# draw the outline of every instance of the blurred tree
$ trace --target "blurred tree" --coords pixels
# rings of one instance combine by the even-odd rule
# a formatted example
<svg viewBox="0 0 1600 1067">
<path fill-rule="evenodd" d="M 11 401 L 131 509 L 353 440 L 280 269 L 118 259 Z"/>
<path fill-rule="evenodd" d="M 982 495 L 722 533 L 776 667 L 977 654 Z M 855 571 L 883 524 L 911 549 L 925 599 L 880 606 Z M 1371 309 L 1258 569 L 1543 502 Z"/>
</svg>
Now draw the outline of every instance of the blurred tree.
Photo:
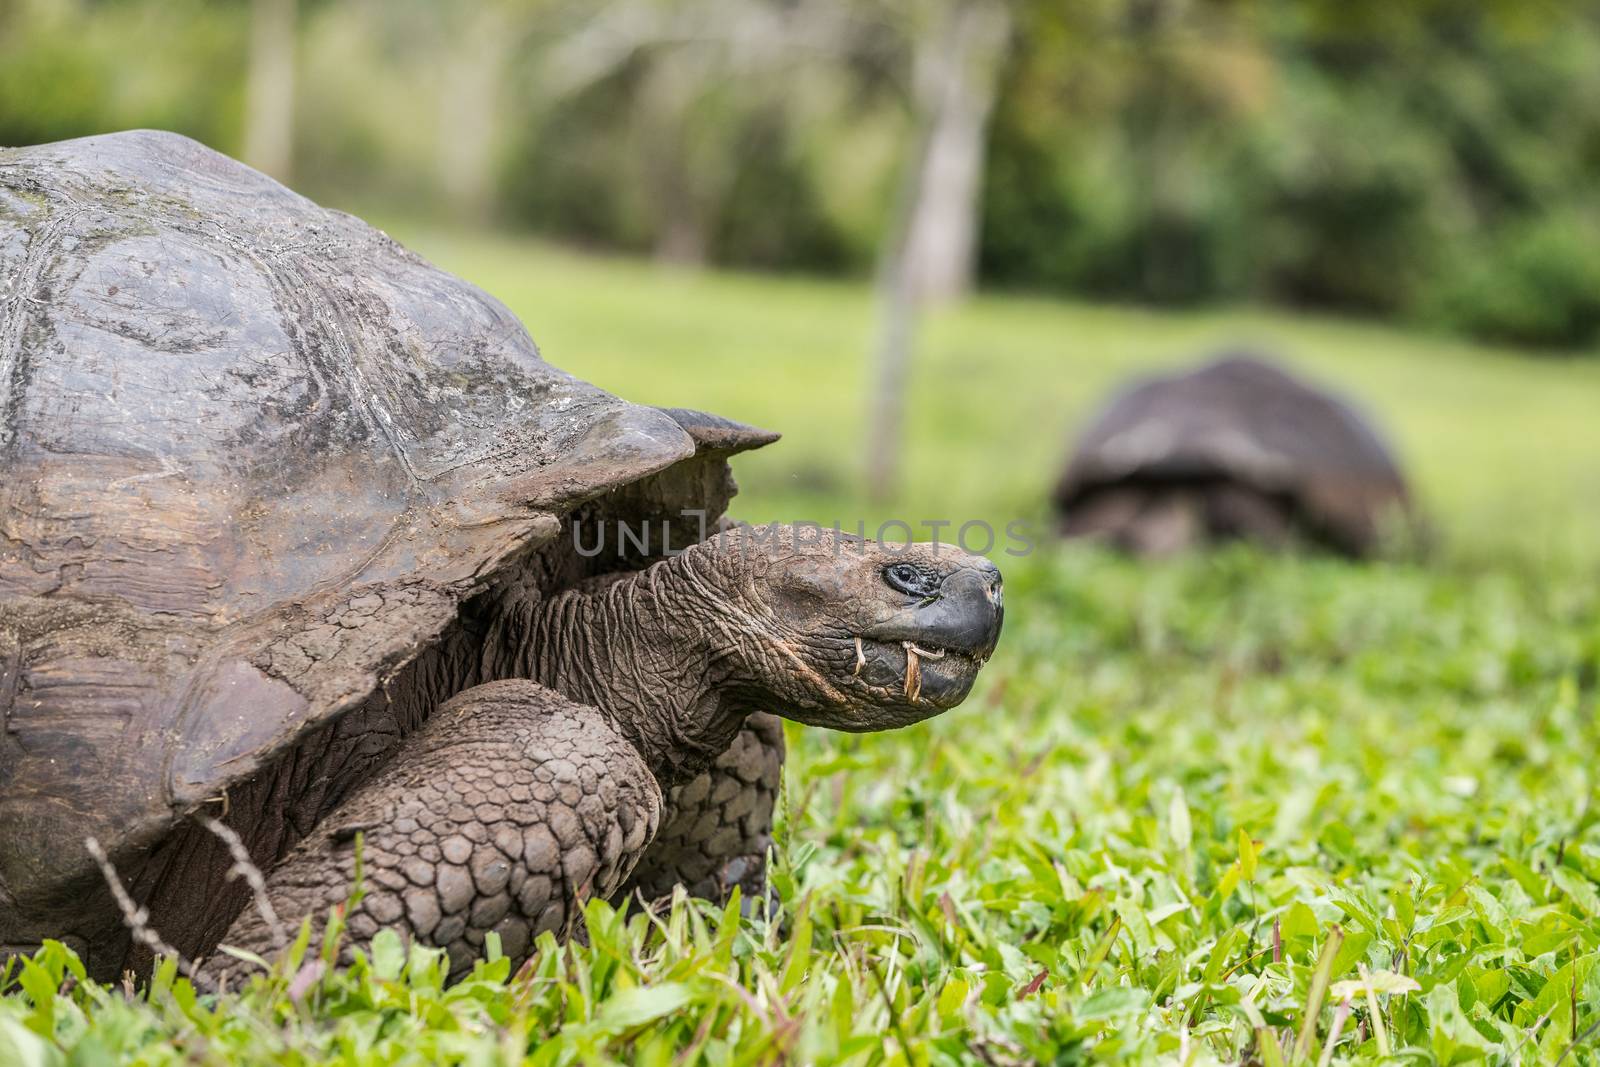
<svg viewBox="0 0 1600 1067">
<path fill-rule="evenodd" d="M 0 0 L 0 144 L 31 144 L 139 126 L 171 129 L 236 151 L 247 24 L 244 6 L 197 0 L 168 0 L 159 4 L 133 0 Z"/>
<path fill-rule="evenodd" d="M 1526 278 L 1562 260 L 1567 278 L 1588 277 L 1600 250 L 1579 254 L 1580 243 L 1537 236 L 1536 220 L 1558 216 L 1590 233 L 1600 200 L 1600 4 L 1457 3 L 1448 1 L 1314 0 L 1288 6 L 1264 0 L 1022 0 L 1017 54 L 1004 75 L 986 179 L 980 263 L 986 279 L 1028 286 L 1165 303 L 1248 298 L 1436 319 L 1483 334 L 1491 306 L 1504 309 L 1504 336 L 1535 343 L 1580 344 L 1600 339 L 1573 285 L 1545 286 L 1539 315 L 1523 300 L 1483 301 L 1485 287 L 1528 292 Z"/>
<path fill-rule="evenodd" d="M 567 209 L 601 227 L 615 227 L 630 242 L 643 237 L 663 261 L 696 264 L 711 258 L 740 260 L 744 234 L 729 232 L 723 221 L 732 216 L 765 229 L 760 212 L 745 212 L 741 192 L 759 198 L 777 216 L 788 205 L 814 203 L 794 156 L 798 132 L 826 122 L 813 89 L 817 73 L 834 80 L 853 80 L 855 65 L 875 63 L 881 35 L 841 0 L 617 0 L 596 6 L 542 58 L 538 90 L 548 98 L 571 100 L 584 121 L 568 123 L 566 114 L 551 115 L 559 137 L 535 137 L 527 163 L 545 177 L 551 164 L 577 163 L 585 172 L 577 186 L 590 203 L 564 205 L 558 190 L 533 190 L 523 202 L 541 213 Z M 787 232 L 793 244 L 834 259 L 829 238 L 813 244 L 800 232 Z M 616 201 L 605 219 L 596 215 L 594 192 L 611 188 Z M 803 220 L 827 229 L 826 219 Z"/>
<path fill-rule="evenodd" d="M 243 158 L 253 166 L 285 182 L 290 181 L 293 161 L 296 35 L 296 0 L 251 0 L 251 23 L 244 131 Z"/>
<path fill-rule="evenodd" d="M 971 283 L 976 239 L 979 182 L 982 176 L 989 115 L 1009 27 L 1008 8 L 995 0 L 950 0 L 943 4 L 920 4 L 902 16 L 901 23 L 910 39 L 913 134 L 899 194 L 883 244 L 877 283 L 877 337 L 872 355 L 875 371 L 867 423 L 866 476 L 870 497 L 880 501 L 890 498 L 898 478 L 904 406 L 920 305 L 927 301 L 946 301 L 965 294 Z"/>
<path fill-rule="evenodd" d="M 1522 343 L 1575 346 L 1600 340 L 1590 297 L 1600 235 L 1600 1 L 1444 0 L 804 0 L 31 0 L 0 0 L 0 143 L 29 143 L 134 126 L 165 126 L 248 158 L 322 198 L 358 209 L 495 218 L 595 244 L 650 251 L 667 260 L 834 271 L 879 268 L 878 383 L 905 381 L 907 364 L 883 354 L 909 343 L 916 299 L 961 291 L 974 240 L 983 281 L 1094 297 L 1172 303 L 1256 299 L 1401 316 Z M 994 49 L 991 22 L 1010 22 L 1009 47 Z M 894 413 L 873 423 L 893 436 Z"/>
<path fill-rule="evenodd" d="M 527 172 L 539 174 L 539 189 L 525 201 L 534 211 L 561 211 L 572 224 L 647 232 L 658 260 L 696 265 L 707 260 L 744 180 L 764 162 L 747 151 L 755 135 L 781 127 L 804 128 L 818 118 L 807 95 L 794 92 L 807 70 L 821 69 L 869 94 L 881 85 L 898 86 L 907 144 L 898 194 L 874 229 L 879 238 L 879 323 L 866 476 L 875 494 L 889 493 L 896 471 L 902 407 L 918 305 L 925 299 L 951 299 L 970 286 L 987 125 L 1010 23 L 1007 0 L 792 0 L 730 4 L 717 0 L 619 0 L 601 6 L 546 57 L 545 89 L 607 99 L 586 114 L 608 126 L 570 203 L 550 172 L 583 130 L 562 124 L 558 143 L 542 140 L 528 156 Z M 620 168 L 638 177 L 622 187 L 645 191 L 644 200 L 621 196 L 615 216 L 596 215 L 592 192 Z M 793 195 L 766 201 L 795 203 Z"/>
<path fill-rule="evenodd" d="M 509 64 L 518 45 L 519 16 L 526 17 L 526 11 L 506 0 L 483 0 L 479 3 L 454 5 L 440 10 L 448 25 L 440 43 L 442 82 L 439 95 L 438 177 L 453 214 L 469 220 L 482 221 L 490 215 L 497 192 L 497 139 L 502 130 L 502 100 Z"/>
<path fill-rule="evenodd" d="M 972 282 L 978 223 L 979 190 L 984 167 L 988 123 L 1010 25 L 1009 7 L 1001 0 L 955 0 L 910 14 L 905 21 L 913 37 L 911 87 L 915 131 L 907 170 L 910 175 L 898 214 L 904 231 L 891 247 L 901 248 L 912 278 L 908 286 L 924 299 L 942 301 L 965 295 Z"/>
</svg>

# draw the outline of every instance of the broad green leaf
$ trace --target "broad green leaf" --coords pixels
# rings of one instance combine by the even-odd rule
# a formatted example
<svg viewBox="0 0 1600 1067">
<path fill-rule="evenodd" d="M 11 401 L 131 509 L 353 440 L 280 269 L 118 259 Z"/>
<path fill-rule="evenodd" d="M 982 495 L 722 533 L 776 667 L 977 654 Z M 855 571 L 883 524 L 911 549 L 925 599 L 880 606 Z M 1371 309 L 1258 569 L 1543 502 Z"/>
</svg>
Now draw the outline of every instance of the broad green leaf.
<svg viewBox="0 0 1600 1067">
<path fill-rule="evenodd" d="M 602 1004 L 596 1018 L 597 1024 L 607 1030 L 614 1031 L 630 1029 L 653 1021 L 680 1009 L 690 1001 L 692 995 L 689 987 L 678 983 L 664 983 L 659 985 L 634 987 L 612 996 Z"/>
<path fill-rule="evenodd" d="M 373 971 L 376 977 L 386 981 L 398 979 L 405 965 L 407 953 L 401 938 L 395 930 L 386 928 L 376 933 L 370 945 L 370 952 Z"/>
<path fill-rule="evenodd" d="M 1258 863 L 1257 850 L 1254 842 L 1248 833 L 1244 829 L 1240 829 L 1238 836 L 1238 851 L 1241 876 L 1246 881 L 1253 881 L 1256 875 Z"/>
<path fill-rule="evenodd" d="M 1371 972 L 1366 980 L 1358 979 L 1350 979 L 1334 982 L 1330 988 L 1330 997 L 1334 1002 L 1359 998 L 1369 989 L 1378 994 L 1400 994 L 1418 991 L 1422 988 L 1415 980 L 1407 976 L 1388 971 Z"/>
<path fill-rule="evenodd" d="M 0 1063 L 16 1067 L 57 1067 L 66 1061 L 60 1050 L 29 1029 L 16 1019 L 0 1016 Z"/>
<path fill-rule="evenodd" d="M 1101 1020 L 1139 1014 L 1145 1010 L 1149 1001 L 1148 994 L 1142 990 L 1123 987 L 1111 987 L 1095 991 L 1084 1000 L 1074 1013 L 1075 1017 L 1081 1020 Z"/>
<path fill-rule="evenodd" d="M 1180 853 L 1187 853 L 1191 847 L 1192 835 L 1192 827 L 1190 811 L 1183 789 L 1175 789 L 1170 800 L 1168 813 L 1169 831 L 1174 845 Z"/>
</svg>

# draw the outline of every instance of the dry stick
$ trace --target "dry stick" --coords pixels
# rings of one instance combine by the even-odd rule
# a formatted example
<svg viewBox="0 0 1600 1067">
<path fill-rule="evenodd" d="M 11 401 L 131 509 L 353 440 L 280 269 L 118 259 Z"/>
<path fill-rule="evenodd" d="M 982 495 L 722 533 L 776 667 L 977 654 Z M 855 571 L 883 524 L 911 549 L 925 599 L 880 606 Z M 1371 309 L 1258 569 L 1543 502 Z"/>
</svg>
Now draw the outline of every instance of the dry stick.
<svg viewBox="0 0 1600 1067">
<path fill-rule="evenodd" d="M 326 963 L 320 958 L 314 958 L 301 965 L 285 991 L 292 1003 L 298 1004 L 323 976 L 327 969 Z"/>
<path fill-rule="evenodd" d="M 1576 988 L 1576 981 L 1575 976 L 1569 981 L 1570 1007 L 1570 1033 L 1572 1042 L 1576 1043 L 1578 1039 L 1578 1023 L 1579 1009 Z"/>
<path fill-rule="evenodd" d="M 176 949 L 165 942 L 149 923 L 148 910 L 135 903 L 122 884 L 121 880 L 103 848 L 94 836 L 85 839 L 85 847 L 97 864 L 119 908 L 125 925 L 136 942 L 145 945 L 154 955 L 172 957 L 181 972 L 197 986 L 212 992 L 212 984 L 209 979 L 203 978 L 197 968 Z"/>
<path fill-rule="evenodd" d="M 1318 1060 L 1317 1067 L 1327 1067 L 1331 1062 L 1334 1053 L 1334 1049 L 1342 1033 L 1343 1028 L 1352 1011 L 1352 1002 L 1347 997 L 1336 1009 L 1334 1020 L 1322 1052 Z"/>
<path fill-rule="evenodd" d="M 269 898 L 263 874 L 253 862 L 244 844 L 235 831 L 213 818 L 207 818 L 203 821 L 206 828 L 224 842 L 235 863 L 226 873 L 226 878 L 242 877 L 249 887 L 258 912 L 272 934 L 275 951 L 280 952 L 289 944 L 286 932 Z"/>
<path fill-rule="evenodd" d="M 1525 1031 L 1523 1039 L 1508 1058 L 1506 1062 L 1519 1062 L 1515 1059 L 1520 1053 L 1522 1049 L 1534 1036 L 1539 1028 L 1543 1026 L 1553 1013 L 1557 1005 L 1552 1004 L 1550 1008 L 1542 1015 Z"/>
<path fill-rule="evenodd" d="M 1559 1067 L 1569 1054 L 1573 1053 L 1582 1043 L 1590 1038 L 1600 1027 L 1600 1020 L 1597 1020 L 1585 1029 L 1582 1033 L 1575 1036 L 1571 1042 L 1562 1052 L 1552 1067 Z"/>
</svg>

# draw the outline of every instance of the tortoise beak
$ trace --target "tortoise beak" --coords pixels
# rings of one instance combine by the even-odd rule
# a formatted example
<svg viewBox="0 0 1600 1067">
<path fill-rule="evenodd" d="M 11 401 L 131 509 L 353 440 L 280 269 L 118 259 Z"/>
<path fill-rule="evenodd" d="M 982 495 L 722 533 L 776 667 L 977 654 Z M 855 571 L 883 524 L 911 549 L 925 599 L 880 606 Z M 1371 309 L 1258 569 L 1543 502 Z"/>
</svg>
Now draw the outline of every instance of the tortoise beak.
<svg viewBox="0 0 1600 1067">
<path fill-rule="evenodd" d="M 918 610 L 917 617 L 926 635 L 924 639 L 938 646 L 962 651 L 982 661 L 988 659 L 996 648 L 1003 622 L 1003 582 L 998 568 L 986 559 L 976 559 L 945 579 L 938 599 Z"/>
<path fill-rule="evenodd" d="M 981 662 L 988 659 L 995 650 L 1003 624 L 1003 583 L 999 568 L 985 557 L 971 556 L 959 562 L 943 580 L 939 593 L 886 625 L 868 631 L 862 636 L 881 641 L 912 641 L 919 645 L 958 652 Z"/>
</svg>

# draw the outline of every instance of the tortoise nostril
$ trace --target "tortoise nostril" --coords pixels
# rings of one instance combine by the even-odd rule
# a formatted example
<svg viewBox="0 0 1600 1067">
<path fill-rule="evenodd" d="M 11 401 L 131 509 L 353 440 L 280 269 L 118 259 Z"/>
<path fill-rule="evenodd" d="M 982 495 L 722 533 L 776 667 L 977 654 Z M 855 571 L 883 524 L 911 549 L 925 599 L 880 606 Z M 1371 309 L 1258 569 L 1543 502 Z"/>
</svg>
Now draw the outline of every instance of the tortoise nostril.
<svg viewBox="0 0 1600 1067">
<path fill-rule="evenodd" d="M 986 580 L 984 584 L 984 590 L 988 600 L 992 603 L 1000 604 L 1003 594 L 1003 579 L 998 567 L 994 565 L 992 561 L 985 559 L 982 563 L 981 572 Z"/>
</svg>

